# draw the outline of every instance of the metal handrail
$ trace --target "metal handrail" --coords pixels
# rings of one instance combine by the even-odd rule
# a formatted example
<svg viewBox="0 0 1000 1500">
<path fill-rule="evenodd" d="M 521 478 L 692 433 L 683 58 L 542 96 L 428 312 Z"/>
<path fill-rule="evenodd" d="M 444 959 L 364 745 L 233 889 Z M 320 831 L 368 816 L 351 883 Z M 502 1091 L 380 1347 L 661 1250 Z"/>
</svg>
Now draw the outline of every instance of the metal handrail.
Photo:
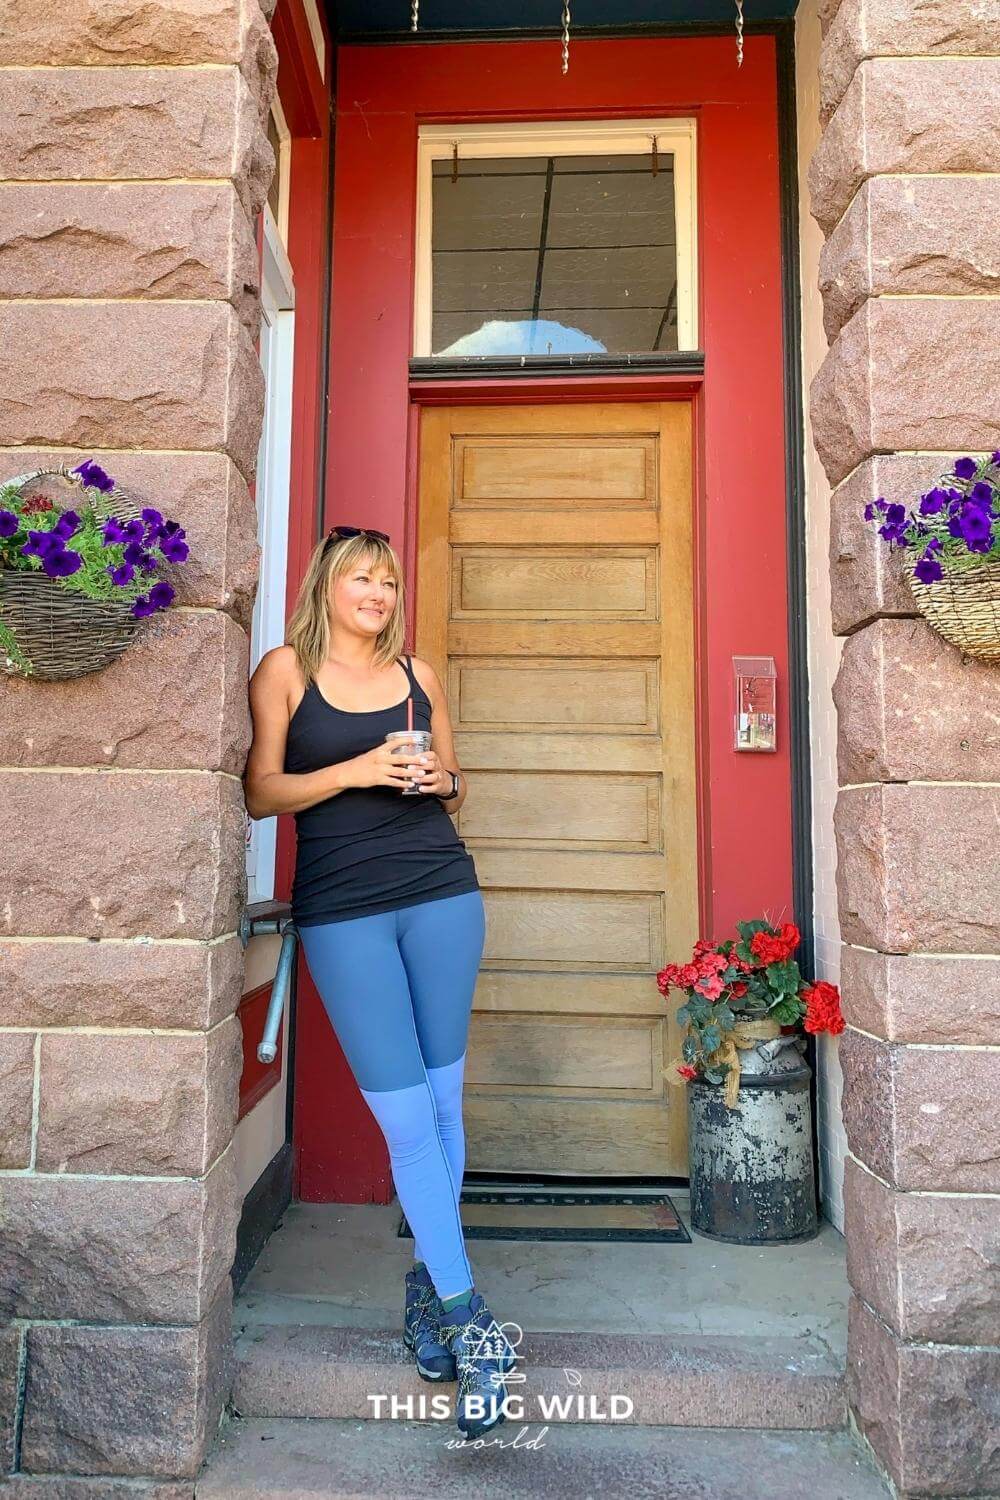
<svg viewBox="0 0 1000 1500">
<path fill-rule="evenodd" d="M 262 1037 L 257 1047 L 257 1058 L 262 1064 L 273 1062 L 277 1054 L 277 1041 L 295 969 L 298 943 L 298 932 L 290 918 L 286 915 L 253 917 L 245 910 L 241 917 L 239 934 L 244 950 L 253 936 L 280 934 L 282 941 L 274 978 Z"/>
</svg>

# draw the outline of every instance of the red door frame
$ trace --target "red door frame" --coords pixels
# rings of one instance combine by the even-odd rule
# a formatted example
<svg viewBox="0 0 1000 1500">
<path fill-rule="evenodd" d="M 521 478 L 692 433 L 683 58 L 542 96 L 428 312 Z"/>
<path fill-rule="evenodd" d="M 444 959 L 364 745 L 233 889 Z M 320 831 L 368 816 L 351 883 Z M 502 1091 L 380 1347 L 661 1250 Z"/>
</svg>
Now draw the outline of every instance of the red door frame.
<svg viewBox="0 0 1000 1500">
<path fill-rule="evenodd" d="M 576 42 L 565 78 L 549 42 L 521 42 L 343 47 L 339 50 L 326 520 L 375 525 L 392 533 L 413 579 L 416 559 L 416 475 L 419 406 L 429 401 L 562 401 L 596 399 L 690 399 L 694 406 L 695 537 L 700 896 L 703 934 L 724 937 L 737 919 L 760 913 L 788 917 L 792 906 L 792 837 L 786 561 L 784 382 L 776 43 L 770 34 L 747 37 L 744 64 L 738 71 L 730 38 L 643 38 Z M 706 365 L 704 377 L 637 376 L 410 382 L 417 125 L 422 123 L 691 115 L 697 119 L 699 324 Z M 314 996 L 308 992 L 299 1013 L 296 1125 L 299 1196 L 309 1201 L 389 1201 L 393 1192 L 385 1149 Z M 778 666 L 779 751 L 771 756 L 733 751 L 731 656 L 735 654 L 772 655 Z"/>
</svg>

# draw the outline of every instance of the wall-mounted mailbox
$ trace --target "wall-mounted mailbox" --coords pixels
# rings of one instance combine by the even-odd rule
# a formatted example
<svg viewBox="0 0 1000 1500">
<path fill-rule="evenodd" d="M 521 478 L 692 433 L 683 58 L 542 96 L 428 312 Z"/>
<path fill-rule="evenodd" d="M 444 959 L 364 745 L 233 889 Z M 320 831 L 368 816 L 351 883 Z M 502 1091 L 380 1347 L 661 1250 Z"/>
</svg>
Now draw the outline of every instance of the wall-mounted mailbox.
<svg viewBox="0 0 1000 1500">
<path fill-rule="evenodd" d="M 776 751 L 776 667 L 773 657 L 733 656 L 735 709 L 734 722 L 734 749 L 741 751 Z"/>
</svg>

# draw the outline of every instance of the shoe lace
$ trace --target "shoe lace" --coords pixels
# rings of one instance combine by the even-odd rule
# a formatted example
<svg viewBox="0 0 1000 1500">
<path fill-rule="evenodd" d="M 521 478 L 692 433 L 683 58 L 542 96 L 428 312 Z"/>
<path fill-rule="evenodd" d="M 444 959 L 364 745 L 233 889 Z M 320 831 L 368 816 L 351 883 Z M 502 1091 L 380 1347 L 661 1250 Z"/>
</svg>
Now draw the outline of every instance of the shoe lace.
<svg viewBox="0 0 1000 1500">
<path fill-rule="evenodd" d="M 410 1307 L 411 1326 L 415 1335 L 436 1337 L 438 1332 L 438 1319 L 435 1311 L 436 1293 L 434 1286 L 418 1286 L 411 1300 Z"/>
</svg>

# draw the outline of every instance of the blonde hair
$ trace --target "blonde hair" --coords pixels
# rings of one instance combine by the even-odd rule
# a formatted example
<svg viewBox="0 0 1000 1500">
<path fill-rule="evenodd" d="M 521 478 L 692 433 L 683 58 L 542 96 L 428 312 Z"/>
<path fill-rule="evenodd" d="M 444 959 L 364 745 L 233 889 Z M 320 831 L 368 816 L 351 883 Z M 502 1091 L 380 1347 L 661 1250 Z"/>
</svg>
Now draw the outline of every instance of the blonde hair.
<svg viewBox="0 0 1000 1500">
<path fill-rule="evenodd" d="M 286 628 L 285 643 L 294 649 L 307 688 L 329 654 L 330 628 L 329 599 L 332 582 L 361 563 L 389 571 L 397 586 L 395 608 L 377 637 L 373 665 L 380 667 L 394 663 L 405 649 L 405 597 L 403 576 L 399 558 L 389 543 L 364 533 L 332 542 L 327 551 L 325 539 L 314 550 L 300 585 L 296 603 Z"/>
</svg>

